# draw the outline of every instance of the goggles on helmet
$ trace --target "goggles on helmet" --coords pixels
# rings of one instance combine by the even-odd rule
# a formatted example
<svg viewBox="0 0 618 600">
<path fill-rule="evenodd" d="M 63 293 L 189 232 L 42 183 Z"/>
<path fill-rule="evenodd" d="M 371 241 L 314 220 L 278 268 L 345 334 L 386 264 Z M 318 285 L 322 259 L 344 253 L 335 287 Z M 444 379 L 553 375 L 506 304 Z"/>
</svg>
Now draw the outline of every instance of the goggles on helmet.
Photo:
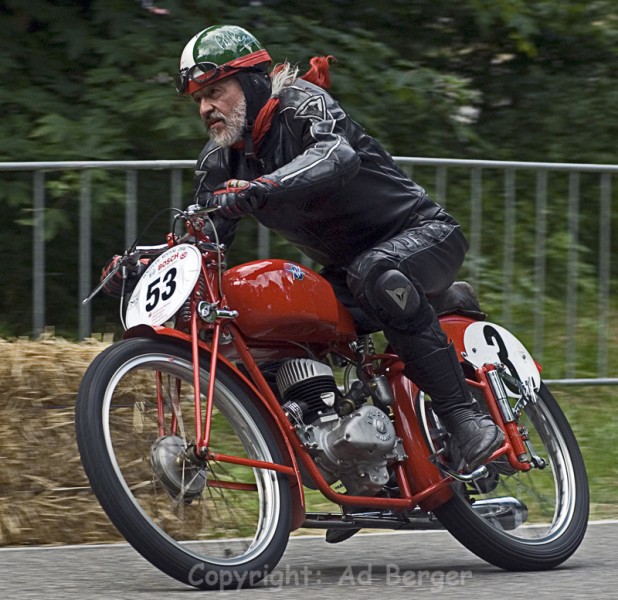
<svg viewBox="0 0 618 600">
<path fill-rule="evenodd" d="M 200 85 L 204 85 L 219 78 L 222 73 L 230 71 L 235 68 L 229 65 L 219 66 L 213 63 L 207 62 L 202 62 L 196 64 L 189 68 L 182 69 L 175 77 L 176 91 L 182 94 L 186 92 L 190 82 L 194 82 Z"/>
<path fill-rule="evenodd" d="M 260 65 L 265 65 L 271 62 L 271 58 L 266 50 L 262 49 L 249 54 L 235 59 L 222 65 L 218 65 L 212 62 L 205 61 L 196 63 L 189 67 L 181 69 L 175 78 L 176 90 L 182 94 L 186 93 L 191 94 L 201 87 L 233 74 L 242 70 L 248 71 L 255 70 L 260 70 Z"/>
</svg>

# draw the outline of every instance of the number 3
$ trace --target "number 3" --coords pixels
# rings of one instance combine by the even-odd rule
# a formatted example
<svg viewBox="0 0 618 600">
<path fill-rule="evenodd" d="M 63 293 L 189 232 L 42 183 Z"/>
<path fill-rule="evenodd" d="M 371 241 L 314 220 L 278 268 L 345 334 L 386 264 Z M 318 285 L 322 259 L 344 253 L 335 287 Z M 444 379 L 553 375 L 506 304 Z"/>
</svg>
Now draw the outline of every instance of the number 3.
<svg viewBox="0 0 618 600">
<path fill-rule="evenodd" d="M 515 367 L 509 358 L 508 354 L 508 350 L 502 338 L 496 329 L 489 325 L 484 327 L 483 331 L 486 342 L 490 345 L 498 347 L 498 357 L 502 364 L 506 366 L 512 376 L 520 380 L 520 378 Z"/>
<path fill-rule="evenodd" d="M 176 283 L 175 279 L 177 274 L 177 268 L 171 268 L 164 276 L 163 280 L 167 287 L 167 290 L 162 293 L 161 296 L 162 300 L 166 301 L 173 295 L 176 289 Z"/>
</svg>

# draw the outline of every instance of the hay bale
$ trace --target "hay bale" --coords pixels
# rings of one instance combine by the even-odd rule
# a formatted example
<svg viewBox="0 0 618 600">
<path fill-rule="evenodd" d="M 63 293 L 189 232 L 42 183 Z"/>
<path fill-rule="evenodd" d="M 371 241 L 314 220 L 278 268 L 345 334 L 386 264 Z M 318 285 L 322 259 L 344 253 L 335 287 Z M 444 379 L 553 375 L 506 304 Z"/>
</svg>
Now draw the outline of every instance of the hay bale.
<svg viewBox="0 0 618 600">
<path fill-rule="evenodd" d="M 51 544 L 117 541 L 121 539 L 103 512 L 91 491 L 79 459 L 74 432 L 74 413 L 76 393 L 83 374 L 89 364 L 108 344 L 92 340 L 78 344 L 59 339 L 35 341 L 21 339 L 14 341 L 0 340 L 0 440 L 0 545 Z"/>
</svg>

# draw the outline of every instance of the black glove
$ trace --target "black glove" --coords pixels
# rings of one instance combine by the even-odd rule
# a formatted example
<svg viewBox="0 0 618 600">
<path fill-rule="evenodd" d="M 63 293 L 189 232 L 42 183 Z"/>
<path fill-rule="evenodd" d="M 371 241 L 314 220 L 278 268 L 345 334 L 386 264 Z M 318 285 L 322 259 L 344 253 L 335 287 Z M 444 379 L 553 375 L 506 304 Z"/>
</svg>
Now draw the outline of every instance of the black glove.
<svg viewBox="0 0 618 600">
<path fill-rule="evenodd" d="M 208 208 L 218 207 L 222 216 L 231 219 L 237 219 L 252 212 L 257 208 L 261 207 L 266 199 L 266 195 L 272 188 L 275 182 L 262 178 L 250 181 L 232 179 L 227 181 L 223 187 L 200 197 L 197 202 L 202 206 Z"/>
<path fill-rule="evenodd" d="M 124 294 L 126 295 L 132 292 L 135 288 L 141 276 L 146 269 L 149 263 L 148 259 L 143 258 L 136 264 L 129 263 L 125 266 L 126 270 L 126 279 L 124 279 L 124 288 L 123 287 L 123 271 L 122 267 L 112 276 L 102 289 L 107 294 L 114 297 L 120 297 L 124 289 Z M 123 257 L 119 255 L 115 255 L 102 270 L 100 281 L 103 281 L 108 275 L 118 264 Z"/>
</svg>

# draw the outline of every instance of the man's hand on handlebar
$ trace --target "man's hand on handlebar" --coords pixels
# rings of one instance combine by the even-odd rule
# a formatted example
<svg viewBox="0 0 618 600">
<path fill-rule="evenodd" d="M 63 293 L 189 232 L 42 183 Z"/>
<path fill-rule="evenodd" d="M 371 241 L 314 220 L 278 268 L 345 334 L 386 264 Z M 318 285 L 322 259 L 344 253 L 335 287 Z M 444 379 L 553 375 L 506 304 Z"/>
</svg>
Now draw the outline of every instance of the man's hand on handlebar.
<svg viewBox="0 0 618 600">
<path fill-rule="evenodd" d="M 102 271 L 100 279 L 102 281 L 109 277 L 108 281 L 104 284 L 102 290 L 107 294 L 114 297 L 119 297 L 131 293 L 135 288 L 141 276 L 144 272 L 149 264 L 149 260 L 145 258 L 139 260 L 135 257 L 116 255 L 106 264 Z"/>
<path fill-rule="evenodd" d="M 267 194 L 276 183 L 263 177 L 252 181 L 248 181 L 232 179 L 227 181 L 222 188 L 201 195 L 198 199 L 199 206 L 206 208 L 218 208 L 222 216 L 229 219 L 237 219 L 246 214 L 251 214 L 256 208 L 260 208 L 263 204 Z"/>
</svg>

